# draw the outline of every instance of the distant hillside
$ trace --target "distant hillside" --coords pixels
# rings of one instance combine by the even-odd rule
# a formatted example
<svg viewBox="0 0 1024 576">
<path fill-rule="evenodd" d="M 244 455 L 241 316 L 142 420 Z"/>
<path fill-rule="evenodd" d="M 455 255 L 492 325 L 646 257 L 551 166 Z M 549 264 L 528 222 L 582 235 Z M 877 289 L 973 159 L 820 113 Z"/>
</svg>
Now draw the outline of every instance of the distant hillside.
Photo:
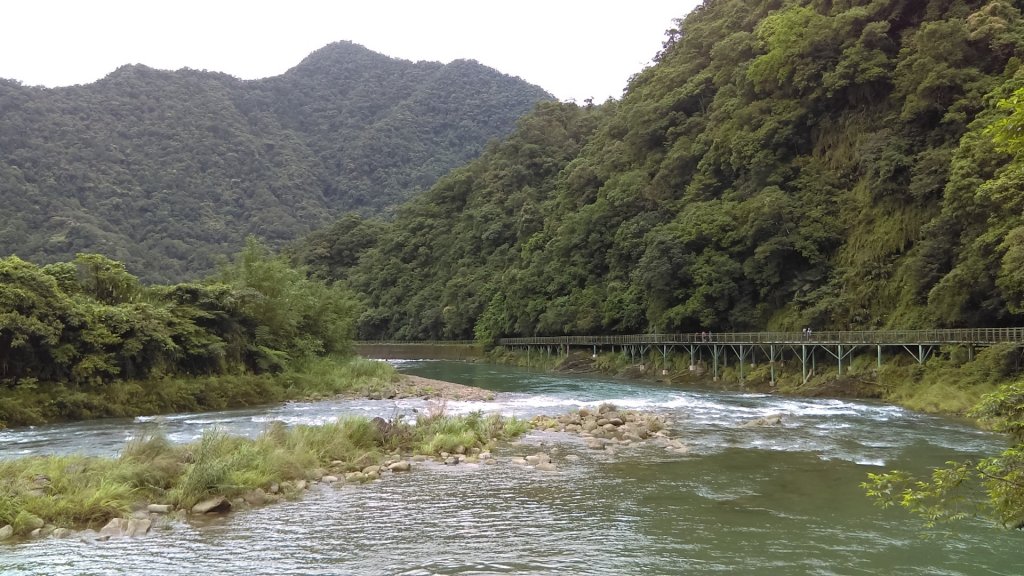
<svg viewBox="0 0 1024 576">
<path fill-rule="evenodd" d="M 633 77 L 621 101 L 594 107 L 547 103 L 519 121 L 518 131 L 401 208 L 391 223 L 346 219 L 292 247 L 294 255 L 323 277 L 344 279 L 363 294 L 368 307 L 360 323 L 361 337 L 446 338 L 715 330 L 905 328 L 1018 325 L 1024 316 L 1024 25 L 1018 3 L 995 0 L 855 0 L 844 2 L 801 0 L 706 0 L 671 32 L 656 63 Z"/>
<path fill-rule="evenodd" d="M 41 263 L 71 258 L 78 251 L 98 252 L 127 263 L 129 270 L 150 281 L 172 281 L 208 272 L 222 255 L 237 252 L 247 234 L 255 234 L 275 243 L 295 238 L 349 210 L 376 214 L 428 187 L 441 175 L 477 156 L 488 141 L 510 133 L 517 118 L 550 96 L 541 89 L 472 61 L 414 63 L 387 57 L 350 43 L 336 43 L 321 49 L 281 76 L 246 82 L 224 74 L 195 70 L 163 71 L 128 65 L 89 85 L 50 89 L 0 79 L 0 207 L 0 255 L 12 254 Z"/>
</svg>

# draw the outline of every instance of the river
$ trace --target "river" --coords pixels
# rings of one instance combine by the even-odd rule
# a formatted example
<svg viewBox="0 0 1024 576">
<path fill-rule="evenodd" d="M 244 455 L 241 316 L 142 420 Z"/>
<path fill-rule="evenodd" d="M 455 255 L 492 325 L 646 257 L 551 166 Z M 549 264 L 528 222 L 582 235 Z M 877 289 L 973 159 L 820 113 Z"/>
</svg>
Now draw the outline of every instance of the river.
<svg viewBox="0 0 1024 576">
<path fill-rule="evenodd" d="M 1001 450 L 1005 440 L 953 419 L 922 415 L 884 404 L 696 390 L 604 378 L 555 375 L 499 366 L 447 361 L 395 361 L 403 372 L 488 388 L 498 393 L 492 402 L 448 402 L 449 412 L 494 411 L 524 417 L 610 402 L 625 408 L 658 411 L 672 419 L 671 432 L 692 447 L 689 455 L 672 454 L 648 444 L 608 452 L 587 450 L 578 436 L 534 431 L 520 442 L 495 449 L 498 465 L 422 465 L 405 475 L 393 475 L 367 486 L 316 487 L 300 500 L 237 513 L 202 523 L 179 525 L 141 539 L 88 543 L 76 539 L 35 541 L 0 546 L 0 573 L 5 576 L 184 573 L 245 575 L 322 574 L 744 574 L 762 572 L 773 575 L 1016 575 L 1024 573 L 1024 536 L 977 521 L 957 524 L 950 533 L 925 538 L 917 522 L 901 511 L 875 508 L 859 486 L 868 473 L 896 467 L 919 472 L 946 461 Z M 149 426 L 161 425 L 174 440 L 189 441 L 213 425 L 239 434 L 257 434 L 271 419 L 300 424 L 323 422 L 344 413 L 411 417 L 428 406 L 421 400 L 300 402 L 255 409 L 83 423 L 0 431 L 0 458 L 43 453 L 115 454 L 125 441 Z M 552 453 L 560 471 L 542 472 L 509 464 L 508 457 L 542 451 Z M 741 428 L 742 423 L 773 412 L 785 414 L 782 427 Z"/>
</svg>

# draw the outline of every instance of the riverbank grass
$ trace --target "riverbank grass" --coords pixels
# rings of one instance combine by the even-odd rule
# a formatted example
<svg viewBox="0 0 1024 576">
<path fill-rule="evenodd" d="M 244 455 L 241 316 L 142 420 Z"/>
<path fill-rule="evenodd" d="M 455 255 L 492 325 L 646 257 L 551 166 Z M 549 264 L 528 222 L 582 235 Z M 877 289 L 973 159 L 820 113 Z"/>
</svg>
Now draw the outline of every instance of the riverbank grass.
<svg viewBox="0 0 1024 576">
<path fill-rule="evenodd" d="M 271 423 L 262 434 L 252 439 L 227 434 L 217 429 L 206 431 L 198 441 L 183 445 L 174 444 L 157 428 L 127 443 L 118 457 L 52 456 L 29 457 L 0 461 L 0 526 L 11 525 L 16 535 L 27 536 L 37 529 L 97 527 L 112 519 L 145 509 L 147 504 L 168 504 L 183 512 L 211 497 L 235 498 L 257 490 L 271 494 L 278 485 L 285 492 L 298 481 L 316 480 L 328 473 L 341 476 L 411 454 L 437 455 L 443 452 L 489 448 L 492 443 L 520 436 L 531 427 L 528 422 L 498 415 L 471 414 L 451 417 L 438 410 L 413 422 L 349 416 L 320 426 L 304 425 L 289 427 L 280 422 Z"/>
</svg>

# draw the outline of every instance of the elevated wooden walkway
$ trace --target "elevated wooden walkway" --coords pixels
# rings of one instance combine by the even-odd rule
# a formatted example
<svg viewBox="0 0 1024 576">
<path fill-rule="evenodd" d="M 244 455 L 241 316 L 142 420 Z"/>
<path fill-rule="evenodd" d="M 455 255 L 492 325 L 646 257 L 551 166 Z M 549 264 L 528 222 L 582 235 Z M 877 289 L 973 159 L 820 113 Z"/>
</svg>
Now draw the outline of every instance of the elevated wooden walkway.
<svg viewBox="0 0 1024 576">
<path fill-rule="evenodd" d="M 729 333 L 702 332 L 689 334 L 650 334 L 607 336 L 578 336 L 511 338 L 499 339 L 499 345 L 530 350 L 538 347 L 550 354 L 556 351 L 567 354 L 572 347 L 589 347 L 595 356 L 599 350 L 618 347 L 621 351 L 642 364 L 648 360 L 656 363 L 660 354 L 663 370 L 667 368 L 669 355 L 679 348 L 688 355 L 691 370 L 708 363 L 716 380 L 731 357 L 737 360 L 740 380 L 745 377 L 744 368 L 756 366 L 758 352 L 770 365 L 771 383 L 776 382 L 776 365 L 788 356 L 800 361 L 804 382 L 815 373 L 818 355 L 836 359 L 839 375 L 843 373 L 844 363 L 848 366 L 854 351 L 874 346 L 879 367 L 883 361 L 883 349 L 894 349 L 900 353 L 908 353 L 921 365 L 941 346 L 965 347 L 971 359 L 977 348 L 1007 343 L 1024 348 L 1024 328 L 992 328 L 874 331 L 753 332 Z"/>
</svg>

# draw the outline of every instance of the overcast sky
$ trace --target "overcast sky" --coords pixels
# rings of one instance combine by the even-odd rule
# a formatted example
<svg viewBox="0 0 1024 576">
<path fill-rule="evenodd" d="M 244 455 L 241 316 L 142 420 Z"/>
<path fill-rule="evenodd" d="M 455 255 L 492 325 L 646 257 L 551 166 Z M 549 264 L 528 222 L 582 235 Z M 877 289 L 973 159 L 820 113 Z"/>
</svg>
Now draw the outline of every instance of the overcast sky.
<svg viewBox="0 0 1024 576">
<path fill-rule="evenodd" d="M 27 85 L 61 86 L 93 82 L 124 64 L 142 64 L 161 69 L 195 68 L 223 72 L 248 80 L 281 74 L 314 50 L 334 41 L 349 40 L 386 55 L 411 60 L 449 61 L 460 58 L 472 59 L 540 86 L 564 100 L 619 98 L 628 78 L 650 63 L 676 18 L 684 16 L 699 0 L 635 0 L 631 2 L 592 2 L 545 0 L 470 0 L 336 1 L 284 0 L 275 2 L 206 0 L 15 0 L 3 3 L 3 31 L 0 35 L 0 77 L 16 79 Z"/>
</svg>

